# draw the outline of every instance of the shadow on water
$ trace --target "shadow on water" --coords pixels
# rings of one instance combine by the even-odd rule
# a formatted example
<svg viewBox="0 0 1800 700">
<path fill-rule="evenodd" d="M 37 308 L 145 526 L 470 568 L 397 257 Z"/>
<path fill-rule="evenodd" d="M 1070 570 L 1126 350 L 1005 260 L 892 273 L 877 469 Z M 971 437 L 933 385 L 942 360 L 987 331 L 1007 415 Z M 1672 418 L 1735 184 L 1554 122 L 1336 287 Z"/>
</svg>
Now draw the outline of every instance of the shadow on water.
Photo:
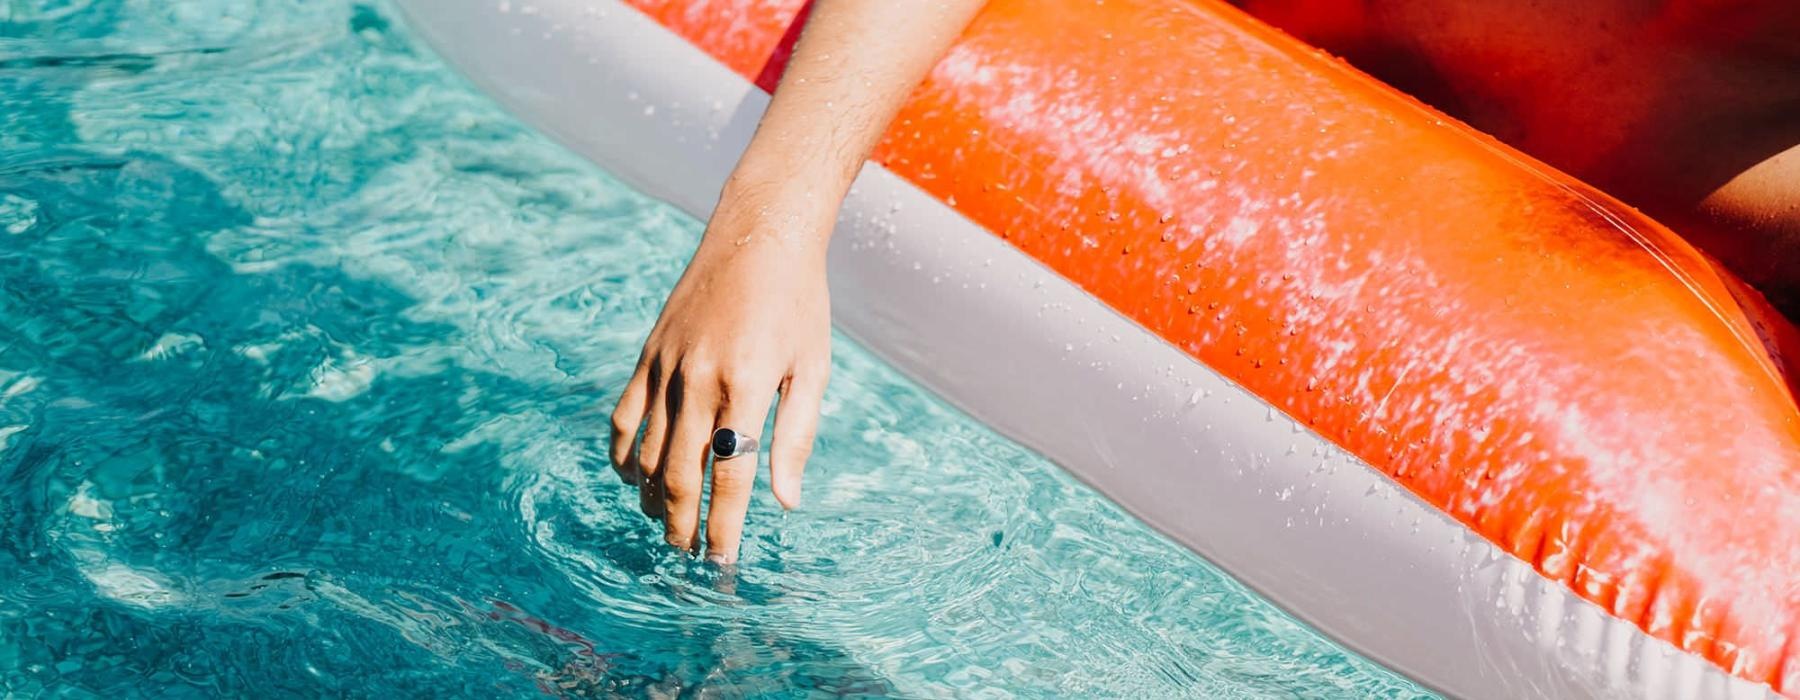
<svg viewBox="0 0 1800 700">
<path fill-rule="evenodd" d="M 889 694 L 879 677 L 834 646 L 712 620 L 659 624 L 642 610 L 605 610 L 545 558 L 514 498 L 522 467 L 506 464 L 503 443 L 466 438 L 513 412 L 536 412 L 577 432 L 593 424 L 593 392 L 450 361 L 446 349 L 464 341 L 453 325 L 412 318 L 419 301 L 400 289 L 331 266 L 294 261 L 264 266 L 229 263 L 208 247 L 219 233 L 261 225 L 208 174 L 156 152 L 83 142 L 71 116 L 82 81 L 154 70 L 153 55 L 88 54 L 72 57 L 0 55 L 0 86 L 8 103 L 0 139 L 0 658 L 9 691 L 84 691 L 104 695 L 401 694 L 488 695 L 503 691 L 598 697 L 711 688 L 735 695 L 805 687 L 835 694 Z M 706 586 L 716 582 L 655 547 L 646 524 L 633 522 L 592 547 L 630 577 Z M 15 43 L 55 32 L 55 26 L 7 21 L 0 35 Z M 364 7 L 351 14 L 353 34 L 388 31 L 380 15 Z M 63 35 L 102 36 L 110 29 L 91 14 Z"/>
</svg>

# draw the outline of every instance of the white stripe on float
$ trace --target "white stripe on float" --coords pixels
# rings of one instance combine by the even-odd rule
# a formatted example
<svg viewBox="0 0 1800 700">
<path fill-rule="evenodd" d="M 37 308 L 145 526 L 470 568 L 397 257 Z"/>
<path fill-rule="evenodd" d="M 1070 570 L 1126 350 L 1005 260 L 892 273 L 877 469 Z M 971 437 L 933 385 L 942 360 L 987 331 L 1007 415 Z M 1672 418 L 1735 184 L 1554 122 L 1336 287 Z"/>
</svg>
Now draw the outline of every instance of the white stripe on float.
<svg viewBox="0 0 1800 700">
<path fill-rule="evenodd" d="M 1774 698 L 1768 687 L 1735 678 L 1579 598 L 1367 466 L 885 169 L 870 163 L 845 204 L 829 259 L 836 326 L 922 384 L 1000 432 L 1048 457 L 1169 536 L 1198 552 L 1285 609 L 1353 649 L 1457 698 Z M 398 0 L 414 27 L 467 76 L 523 118 L 643 191 L 704 218 L 767 102 L 765 93 L 619 0 L 539 0 L 529 5 L 491 0 Z"/>
</svg>

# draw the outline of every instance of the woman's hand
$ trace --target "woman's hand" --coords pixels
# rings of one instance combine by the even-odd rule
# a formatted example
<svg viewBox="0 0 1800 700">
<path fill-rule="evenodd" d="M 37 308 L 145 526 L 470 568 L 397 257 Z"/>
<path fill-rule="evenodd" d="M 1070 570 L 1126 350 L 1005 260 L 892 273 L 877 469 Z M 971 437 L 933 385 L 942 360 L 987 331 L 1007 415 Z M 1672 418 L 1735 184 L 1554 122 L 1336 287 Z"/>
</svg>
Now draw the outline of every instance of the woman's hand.
<svg viewBox="0 0 1800 700">
<path fill-rule="evenodd" d="M 735 194 L 729 189 L 697 252 L 671 294 L 647 340 L 634 373 L 612 416 L 612 463 L 622 478 L 639 486 L 642 511 L 663 520 L 668 544 L 692 551 L 698 543 L 701 498 L 712 432 L 723 427 L 761 438 L 772 398 L 781 395 L 770 452 L 772 492 L 785 509 L 799 505 L 802 473 L 812 447 L 830 360 L 830 326 L 823 229 L 828 230 L 835 205 L 820 207 L 804 198 L 763 203 L 758 196 Z M 757 471 L 756 454 L 712 461 L 710 505 L 705 528 L 708 557 L 721 562 L 735 561 Z"/>
<path fill-rule="evenodd" d="M 723 427 L 759 436 L 773 395 L 781 393 L 771 451 L 773 493 L 789 509 L 799 503 L 801 472 L 811 448 L 829 364 L 829 308 L 824 253 L 837 208 L 864 160 L 913 87 L 980 9 L 985 0 L 936 0 L 916 3 L 885 0 L 813 0 L 811 14 L 767 112 L 724 189 L 701 246 L 665 306 L 613 416 L 611 460 L 622 476 L 639 485 L 644 512 L 664 520 L 666 541 L 690 551 L 696 548 L 706 461 L 713 429 Z M 705 523 L 708 557 L 723 562 L 735 561 L 757 461 L 740 457 L 713 462 L 711 507 Z"/>
</svg>

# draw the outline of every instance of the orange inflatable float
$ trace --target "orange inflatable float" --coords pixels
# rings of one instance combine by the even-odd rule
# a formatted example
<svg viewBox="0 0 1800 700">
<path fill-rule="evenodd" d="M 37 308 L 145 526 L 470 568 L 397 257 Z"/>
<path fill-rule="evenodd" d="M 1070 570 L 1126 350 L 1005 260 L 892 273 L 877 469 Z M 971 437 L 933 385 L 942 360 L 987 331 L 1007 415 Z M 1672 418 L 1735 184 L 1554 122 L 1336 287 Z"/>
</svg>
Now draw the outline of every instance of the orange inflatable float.
<svg viewBox="0 0 1800 700">
<path fill-rule="evenodd" d="M 1466 697 L 1752 697 L 1800 690 L 1800 419 L 1795 403 L 1794 330 L 1749 290 L 1664 227 L 1602 193 L 1456 122 L 1223 3 L 1174 0 L 993 1 L 904 107 L 853 195 L 832 261 L 839 325 L 974 414 L 1045 454 L 1325 632 L 1443 691 Z M 450 58 L 523 115 L 640 185 L 703 215 L 763 101 L 750 85 L 774 86 L 805 0 L 635 0 L 611 3 L 541 2 L 529 13 L 417 0 L 413 20 Z M 908 213 L 897 203 L 922 191 L 943 211 Z M 634 162 L 648 142 L 667 150 L 669 163 Z M 907 265 L 963 284 L 928 284 Z"/>
</svg>

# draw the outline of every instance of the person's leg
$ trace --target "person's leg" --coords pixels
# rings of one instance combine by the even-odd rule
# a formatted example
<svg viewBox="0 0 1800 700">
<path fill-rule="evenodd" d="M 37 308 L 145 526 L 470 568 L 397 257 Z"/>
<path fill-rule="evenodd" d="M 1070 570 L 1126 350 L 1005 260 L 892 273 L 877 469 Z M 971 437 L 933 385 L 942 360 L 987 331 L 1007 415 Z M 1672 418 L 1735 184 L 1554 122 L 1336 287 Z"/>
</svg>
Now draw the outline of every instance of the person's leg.
<svg viewBox="0 0 1800 700">
<path fill-rule="evenodd" d="M 1791 315 L 1800 314 L 1800 4 L 1786 0 L 1718 0 L 1553 2 L 1528 0 L 1242 0 L 1248 11 L 1461 119 L 1658 217 L 1766 292 Z"/>
</svg>

